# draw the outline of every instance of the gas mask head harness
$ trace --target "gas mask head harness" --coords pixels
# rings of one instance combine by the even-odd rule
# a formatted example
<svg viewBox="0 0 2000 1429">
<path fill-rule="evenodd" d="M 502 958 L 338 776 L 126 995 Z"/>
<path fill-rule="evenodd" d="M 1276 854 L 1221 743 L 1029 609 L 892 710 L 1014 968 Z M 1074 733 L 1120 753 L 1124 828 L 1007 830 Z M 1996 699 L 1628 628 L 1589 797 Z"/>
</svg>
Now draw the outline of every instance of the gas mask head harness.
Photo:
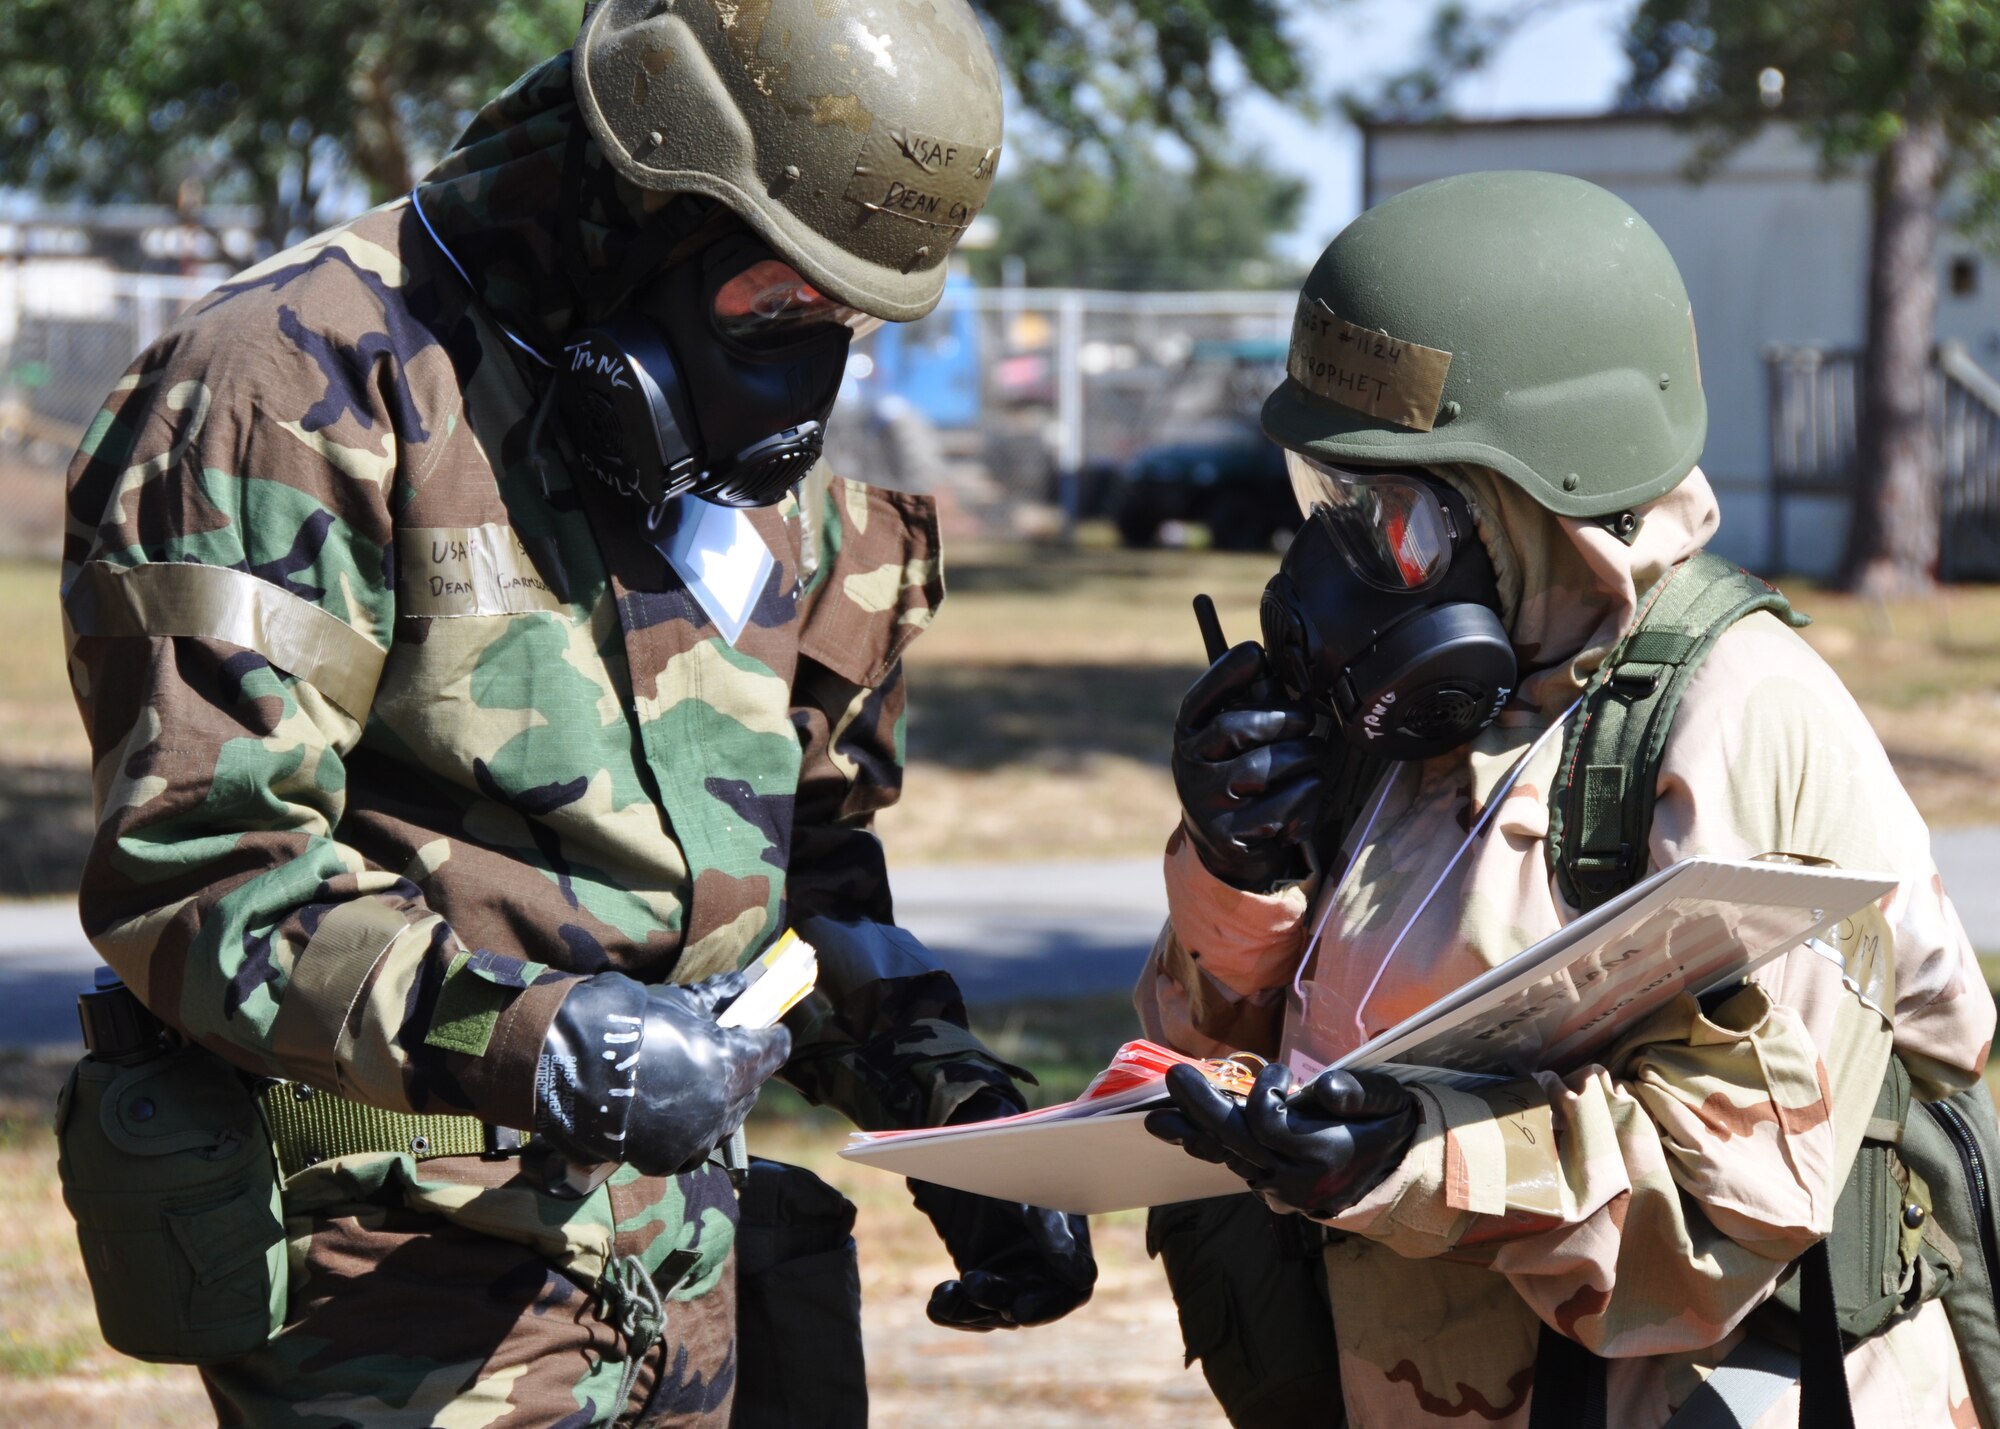
<svg viewBox="0 0 2000 1429">
<path fill-rule="evenodd" d="M 655 525 L 667 502 L 684 494 L 729 507 L 773 505 L 803 477 L 821 453 L 826 421 L 837 396 L 851 339 L 880 322 L 819 292 L 759 237 L 746 229 L 733 229 L 669 267 L 620 311 L 568 338 L 558 356 L 556 401 L 581 463 L 592 475 L 643 504 Z"/>
<path fill-rule="evenodd" d="M 1414 468 L 1346 470 L 1288 449 L 1286 455 L 1295 493 L 1307 518 L 1265 591 L 1261 609 L 1263 639 L 1274 669 L 1291 694 L 1329 713 L 1348 743 L 1391 760 L 1424 759 L 1464 744 L 1495 718 L 1516 685 L 1516 658 L 1501 622 L 1495 572 L 1477 532 L 1470 502 L 1448 483 Z"/>
</svg>

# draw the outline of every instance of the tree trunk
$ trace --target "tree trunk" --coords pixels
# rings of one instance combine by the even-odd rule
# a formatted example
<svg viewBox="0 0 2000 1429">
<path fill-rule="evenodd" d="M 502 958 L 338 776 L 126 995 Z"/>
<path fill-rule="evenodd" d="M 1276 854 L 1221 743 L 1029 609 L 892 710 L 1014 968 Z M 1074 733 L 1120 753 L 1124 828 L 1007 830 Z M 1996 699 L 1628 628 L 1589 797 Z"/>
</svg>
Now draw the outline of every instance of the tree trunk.
<svg viewBox="0 0 2000 1429">
<path fill-rule="evenodd" d="M 378 202 L 409 192 L 413 182 L 410 161 L 396 109 L 396 96 L 378 67 L 353 77 L 349 87 L 357 101 L 350 147 L 354 165 L 369 185 L 372 198 Z"/>
<path fill-rule="evenodd" d="M 1935 261 L 1939 198 L 1947 145 L 1940 125 L 1927 122 L 1908 125 L 1879 157 L 1874 177 L 1866 336 L 1860 381 L 1855 500 L 1842 572 L 1844 588 L 1879 596 L 1921 593 L 1933 587 L 1938 563 L 1940 450 L 1927 406 L 1938 294 Z"/>
</svg>

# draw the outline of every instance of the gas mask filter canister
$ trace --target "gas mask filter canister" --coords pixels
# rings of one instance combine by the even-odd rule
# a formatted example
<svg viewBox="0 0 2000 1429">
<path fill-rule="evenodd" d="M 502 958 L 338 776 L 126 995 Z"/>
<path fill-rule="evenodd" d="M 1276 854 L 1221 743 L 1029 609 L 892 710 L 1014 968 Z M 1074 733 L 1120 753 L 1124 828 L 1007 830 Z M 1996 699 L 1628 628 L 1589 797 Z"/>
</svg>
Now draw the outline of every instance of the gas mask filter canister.
<svg viewBox="0 0 2000 1429">
<path fill-rule="evenodd" d="M 1445 482 L 1416 470 L 1342 471 L 1287 451 L 1295 489 L 1308 516 L 1264 593 L 1261 610 L 1264 642 L 1275 670 L 1292 695 L 1329 711 L 1348 743 L 1383 757 L 1400 760 L 1426 759 L 1464 744 L 1495 718 L 1512 693 L 1518 674 L 1513 650 L 1499 618 L 1497 582 L 1465 498 Z"/>
<path fill-rule="evenodd" d="M 565 342 L 559 363 L 557 402 L 580 461 L 591 474 L 658 513 L 667 501 L 686 493 L 726 507 L 773 505 L 799 481 L 818 458 L 852 338 L 878 322 L 821 294 L 754 234 L 730 234 L 676 264 L 623 311 Z"/>
</svg>

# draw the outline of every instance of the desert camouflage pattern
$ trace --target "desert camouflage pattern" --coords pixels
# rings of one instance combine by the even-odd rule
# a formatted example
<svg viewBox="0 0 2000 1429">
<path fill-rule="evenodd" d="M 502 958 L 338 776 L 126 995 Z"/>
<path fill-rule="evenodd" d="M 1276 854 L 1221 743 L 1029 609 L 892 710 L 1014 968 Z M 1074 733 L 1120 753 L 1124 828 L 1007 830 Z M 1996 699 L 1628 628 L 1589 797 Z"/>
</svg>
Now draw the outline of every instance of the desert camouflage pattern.
<svg viewBox="0 0 2000 1429">
<path fill-rule="evenodd" d="M 884 858 L 870 821 L 900 794 L 904 713 L 901 655 L 943 599 L 935 520 L 929 502 L 816 473 L 793 500 L 750 514 L 776 565 L 739 641 L 727 643 L 649 541 L 642 513 L 590 481 L 573 481 L 557 421 L 536 421 L 546 374 L 501 329 L 548 353 L 572 321 L 620 303 L 662 253 L 714 221 L 712 210 L 629 188 L 579 142 L 566 54 L 537 69 L 481 112 L 459 147 L 417 192 L 425 215 L 480 285 L 477 300 L 403 199 L 335 228 L 225 283 L 132 365 L 93 424 L 71 470 L 63 577 L 70 675 L 92 743 L 99 830 L 81 892 L 82 919 L 99 952 L 164 1020 L 249 1072 L 298 1080 L 394 1111 L 472 1114 L 500 1127 L 532 1124 L 534 1061 L 558 1003 L 577 978 L 612 968 L 643 980 L 691 982 L 749 961 L 796 915 L 891 919 Z M 666 1344 L 727 1346 L 730 1206 L 711 1178 L 625 1179 L 589 1214 L 522 1189 L 485 1187 L 492 1166 L 477 1159 L 344 1158 L 293 1178 L 294 1264 L 309 1276 L 323 1247 L 343 1276 L 403 1234 L 475 1232 L 507 1243 L 511 1276 L 560 1275 L 587 1299 L 620 1258 L 682 1256 Z M 883 997 L 863 1026 L 830 1018 L 799 1040 L 813 1093 L 872 1127 L 1009 1079 L 965 1029 L 956 998 Z M 346 1353 L 337 1331 L 371 1302 L 340 1294 L 311 1305 L 257 1373 L 304 1387 Z M 412 1422 L 501 1423 L 406 1407 L 513 1369 L 450 1358 L 392 1374 Z M 704 1385 L 726 1417 L 728 1356 L 706 1351 L 656 1381 Z M 616 1412 L 597 1377 L 586 1388 L 598 1423 Z M 573 153 L 585 180 L 559 181 Z"/>
<path fill-rule="evenodd" d="M 1526 1425 L 1540 1321 L 1610 1358 L 1610 1423 L 1657 1429 L 1740 1339 L 1742 1323 L 1790 1260 L 1825 1231 L 1893 1049 L 1909 1063 L 1920 1094 L 1936 1096 L 1976 1079 L 1991 1045 L 1995 1008 L 1930 857 L 1928 834 L 1863 716 L 1831 670 L 1779 619 L 1758 613 L 1726 633 L 1690 683 L 1664 754 L 1650 855 L 1656 867 L 1696 854 L 1743 858 L 1774 851 L 1903 874 L 1898 889 L 1839 929 L 1828 954 L 1798 948 L 1709 1013 L 1686 998 L 1635 1026 L 1597 1065 L 1482 1092 L 1419 1091 L 1424 1127 L 1399 1168 L 1333 1226 L 1347 1233 L 1326 1251 L 1348 1419 L 1357 1428 L 1462 1423 Z M 1472 497 L 1501 581 L 1505 618 L 1529 673 L 1514 704 L 1466 749 L 1392 771 L 1340 885 L 1249 895 L 1218 884 L 1178 834 L 1166 855 L 1171 916 L 1135 995 L 1148 1034 L 1203 1055 L 1238 1047 L 1325 1062 L 1562 926 L 1577 913 L 1563 903 L 1546 867 L 1547 796 L 1561 750 L 1556 737 L 1530 759 L 1484 835 L 1450 864 L 1508 771 L 1574 700 L 1661 572 L 1705 543 L 1717 521 L 1713 495 L 1700 471 L 1649 508 L 1629 548 L 1595 524 L 1554 517 L 1488 471 L 1455 467 L 1443 473 Z M 1970 1424 L 1972 1413 L 1942 1304 L 1932 1303 L 1849 1359 L 1858 1423 Z M 1796 1423 L 1794 1397 L 1759 1422 Z M 1324 912 L 1326 933 L 1309 952 L 1306 933 Z"/>
</svg>

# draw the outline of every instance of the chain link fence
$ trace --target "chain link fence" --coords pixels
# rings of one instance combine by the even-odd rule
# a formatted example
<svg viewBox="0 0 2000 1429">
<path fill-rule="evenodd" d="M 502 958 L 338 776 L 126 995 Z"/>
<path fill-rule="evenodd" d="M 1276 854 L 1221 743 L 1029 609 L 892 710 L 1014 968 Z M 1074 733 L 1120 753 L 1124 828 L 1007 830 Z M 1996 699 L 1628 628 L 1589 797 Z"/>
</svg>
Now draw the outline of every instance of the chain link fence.
<svg viewBox="0 0 2000 1429">
<path fill-rule="evenodd" d="M 1281 292 L 1123 292 L 1075 289 L 978 288 L 953 282 L 935 313 L 915 324 L 886 328 L 857 346 L 832 436 L 848 467 L 891 485 L 950 488 L 963 503 L 991 514 L 1009 507 L 1052 507 L 1070 518 L 1104 513 L 1114 480 L 1145 452 L 1168 444 L 1241 444 L 1264 396 L 1281 376 L 1294 299 Z M 853 452 L 876 435 L 876 451 Z"/>
<path fill-rule="evenodd" d="M 213 286 L 212 280 L 116 272 L 86 261 L 0 266 L 0 449 L 38 466 L 64 466 L 111 386 L 136 354 L 176 320 L 186 307 Z"/>
<path fill-rule="evenodd" d="M 950 493 L 959 507 L 992 530 L 1019 529 L 1025 512 L 1039 512 L 1044 523 L 1108 513 L 1118 475 L 1149 449 L 1175 443 L 1224 447 L 1251 442 L 1257 405 L 1280 377 L 1294 298 L 1283 292 L 1134 293 L 1072 289 L 980 288 L 954 279 L 935 313 L 915 324 L 886 327 L 857 345 L 829 436 L 839 468 L 880 484 Z M 104 396 L 130 361 L 212 285 L 211 280 L 117 272 L 87 260 L 0 265 L 0 472 L 16 482 L 44 477 L 51 492 Z M 13 501 L 0 501 L 0 529 L 15 521 Z"/>
</svg>

